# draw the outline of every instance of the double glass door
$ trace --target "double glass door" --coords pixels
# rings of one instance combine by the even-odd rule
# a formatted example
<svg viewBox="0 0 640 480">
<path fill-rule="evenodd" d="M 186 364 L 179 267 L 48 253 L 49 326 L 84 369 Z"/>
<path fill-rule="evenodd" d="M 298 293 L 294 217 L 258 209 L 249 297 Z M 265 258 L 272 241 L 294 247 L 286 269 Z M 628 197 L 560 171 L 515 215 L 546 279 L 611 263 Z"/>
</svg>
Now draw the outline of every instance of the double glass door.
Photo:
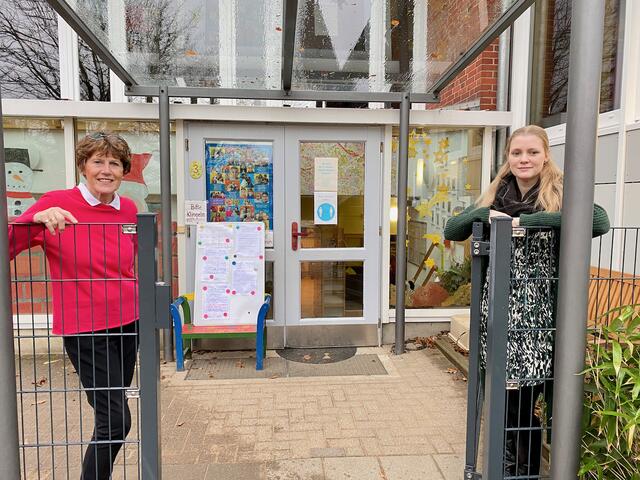
<svg viewBox="0 0 640 480">
<path fill-rule="evenodd" d="M 372 344 L 376 342 L 379 327 L 381 266 L 380 261 L 381 180 L 382 162 L 381 146 L 382 130 L 377 127 L 348 127 L 217 125 L 193 122 L 186 127 L 190 146 L 185 158 L 185 200 L 196 200 L 205 198 L 206 181 L 190 176 L 190 165 L 205 158 L 205 148 L 212 143 L 230 142 L 234 145 L 260 145 L 263 150 L 272 152 L 271 193 L 266 197 L 271 203 L 270 234 L 274 241 L 266 253 L 267 291 L 273 294 L 272 333 L 279 339 L 274 343 L 286 346 L 321 346 L 341 344 Z M 187 238 L 187 284 L 191 285 L 195 264 L 195 239 Z M 210 221 L 224 219 L 216 211 Z"/>
</svg>

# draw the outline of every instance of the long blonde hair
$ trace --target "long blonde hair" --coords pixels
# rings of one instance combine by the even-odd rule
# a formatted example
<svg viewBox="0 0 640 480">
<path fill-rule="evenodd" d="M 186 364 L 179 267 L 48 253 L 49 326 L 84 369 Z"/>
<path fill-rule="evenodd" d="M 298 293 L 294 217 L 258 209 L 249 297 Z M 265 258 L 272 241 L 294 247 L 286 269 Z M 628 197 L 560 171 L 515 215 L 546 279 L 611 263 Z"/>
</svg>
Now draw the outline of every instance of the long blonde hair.
<svg viewBox="0 0 640 480">
<path fill-rule="evenodd" d="M 518 136 L 532 135 L 537 137 L 542 141 L 545 154 L 547 159 L 540 174 L 540 184 L 539 191 L 535 206 L 546 212 L 553 212 L 558 211 L 562 208 L 563 188 L 563 173 L 555 163 L 551 157 L 548 137 L 544 129 L 535 125 L 528 125 L 515 130 L 509 138 L 504 152 L 505 160 L 498 172 L 496 177 L 491 183 L 486 191 L 477 200 L 476 205 L 482 207 L 491 207 L 495 199 L 496 194 L 502 181 L 511 171 L 509 166 L 508 157 L 512 140 Z"/>
</svg>

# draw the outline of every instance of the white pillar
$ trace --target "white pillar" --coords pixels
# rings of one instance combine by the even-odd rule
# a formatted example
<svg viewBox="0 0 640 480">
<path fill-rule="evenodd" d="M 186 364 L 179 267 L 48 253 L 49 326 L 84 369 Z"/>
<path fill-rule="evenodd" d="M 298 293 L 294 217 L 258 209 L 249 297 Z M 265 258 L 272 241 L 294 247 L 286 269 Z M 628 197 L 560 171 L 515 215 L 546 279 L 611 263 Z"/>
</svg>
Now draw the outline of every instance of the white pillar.
<svg viewBox="0 0 640 480">
<path fill-rule="evenodd" d="M 236 31 L 235 27 L 236 19 L 236 0 L 220 0 L 219 7 L 219 64 L 220 86 L 223 88 L 234 88 L 236 85 Z M 234 105 L 236 102 L 232 99 L 220 99 L 220 105 Z"/>
<path fill-rule="evenodd" d="M 79 69 L 78 42 L 77 34 L 73 30 L 59 15 L 58 17 L 59 64 L 60 72 L 60 93 L 61 99 L 76 101 L 80 100 Z"/>
<path fill-rule="evenodd" d="M 265 71 L 265 89 L 281 89 L 282 63 L 282 53 L 283 31 L 284 29 L 282 11 L 283 12 L 283 0 L 266 0 L 264 5 L 264 29 L 265 49 L 264 53 Z M 267 106 L 282 106 L 283 101 L 275 100 L 270 100 L 266 102 Z"/>
<path fill-rule="evenodd" d="M 371 14 L 369 22 L 369 43 L 370 47 L 369 58 L 369 91 L 382 92 L 388 90 L 388 86 L 385 81 L 386 34 L 387 26 L 387 9 L 385 0 L 371 0 Z M 371 102 L 369 108 L 383 108 L 383 104 Z"/>
<path fill-rule="evenodd" d="M 124 0 L 108 0 L 108 27 L 109 49 L 118 61 L 122 64 L 124 68 L 129 68 L 125 59 L 127 58 L 126 39 L 126 17 Z M 110 71 L 110 98 L 111 102 L 127 102 L 124 83 L 113 71 Z"/>
<path fill-rule="evenodd" d="M 416 1 L 414 7 L 413 43 L 412 62 L 412 73 L 413 91 L 420 92 L 426 92 L 427 84 L 427 37 L 428 1 Z M 425 110 L 426 104 L 413 104 L 411 109 L 418 109 Z"/>
<path fill-rule="evenodd" d="M 527 124 L 528 118 L 529 81 L 531 68 L 530 63 L 530 59 L 532 43 L 531 40 L 532 16 L 532 6 L 515 21 L 512 31 L 512 64 L 511 71 L 515 73 L 511 76 L 510 103 L 510 109 L 512 113 L 512 131 Z"/>
</svg>

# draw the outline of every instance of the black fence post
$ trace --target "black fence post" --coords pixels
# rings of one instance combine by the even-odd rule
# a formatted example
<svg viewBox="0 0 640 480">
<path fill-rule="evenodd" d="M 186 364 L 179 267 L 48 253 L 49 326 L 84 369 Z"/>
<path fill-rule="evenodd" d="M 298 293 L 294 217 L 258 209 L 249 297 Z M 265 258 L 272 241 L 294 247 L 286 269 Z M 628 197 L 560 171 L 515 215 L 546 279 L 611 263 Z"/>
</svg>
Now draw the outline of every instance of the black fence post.
<svg viewBox="0 0 640 480">
<path fill-rule="evenodd" d="M 143 480 L 161 480 L 160 391 L 160 351 L 159 332 L 156 319 L 157 313 L 156 297 L 155 293 L 157 276 L 157 221 L 155 213 L 138 214 L 137 226 L 138 244 L 139 300 L 140 310 L 139 330 L 140 382 L 140 420 L 141 424 L 140 441 L 140 447 L 141 475 Z"/>
<path fill-rule="evenodd" d="M 485 431 L 483 477 L 492 480 L 504 479 L 504 458 L 505 430 L 507 337 L 509 309 L 512 219 L 508 217 L 497 217 L 492 220 L 490 237 L 489 284 L 488 300 L 486 388 L 487 410 L 485 420 Z"/>
<path fill-rule="evenodd" d="M 471 296 L 469 340 L 469 360 L 468 383 L 466 447 L 465 468 L 465 480 L 473 480 L 479 477 L 477 470 L 477 458 L 479 442 L 480 426 L 484 391 L 480 374 L 479 351 L 479 343 L 481 312 L 482 286 L 487 262 L 487 256 L 489 252 L 488 244 L 484 237 L 484 223 L 476 222 L 473 226 L 473 231 L 471 245 L 471 283 L 472 287 Z"/>
</svg>

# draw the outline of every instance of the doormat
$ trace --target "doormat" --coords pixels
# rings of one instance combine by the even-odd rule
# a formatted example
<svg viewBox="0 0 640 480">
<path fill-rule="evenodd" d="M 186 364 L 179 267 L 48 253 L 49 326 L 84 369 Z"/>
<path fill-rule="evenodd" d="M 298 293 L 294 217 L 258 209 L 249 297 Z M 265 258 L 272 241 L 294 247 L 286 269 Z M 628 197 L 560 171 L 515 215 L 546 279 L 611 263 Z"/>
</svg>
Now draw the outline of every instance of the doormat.
<svg viewBox="0 0 640 480">
<path fill-rule="evenodd" d="M 264 369 L 260 371 L 255 371 L 255 359 L 247 358 L 218 358 L 214 359 L 206 358 L 192 360 L 185 380 L 240 379 L 313 377 L 336 376 L 388 375 L 388 374 L 377 354 L 365 354 L 353 356 L 337 363 L 316 364 L 295 362 L 279 357 L 269 357 L 264 360 Z"/>
<path fill-rule="evenodd" d="M 279 356 L 291 361 L 307 364 L 321 364 L 336 363 L 345 360 L 354 356 L 357 350 L 356 347 L 341 347 L 337 348 L 315 348 L 311 349 L 291 348 L 276 350 Z"/>
</svg>

